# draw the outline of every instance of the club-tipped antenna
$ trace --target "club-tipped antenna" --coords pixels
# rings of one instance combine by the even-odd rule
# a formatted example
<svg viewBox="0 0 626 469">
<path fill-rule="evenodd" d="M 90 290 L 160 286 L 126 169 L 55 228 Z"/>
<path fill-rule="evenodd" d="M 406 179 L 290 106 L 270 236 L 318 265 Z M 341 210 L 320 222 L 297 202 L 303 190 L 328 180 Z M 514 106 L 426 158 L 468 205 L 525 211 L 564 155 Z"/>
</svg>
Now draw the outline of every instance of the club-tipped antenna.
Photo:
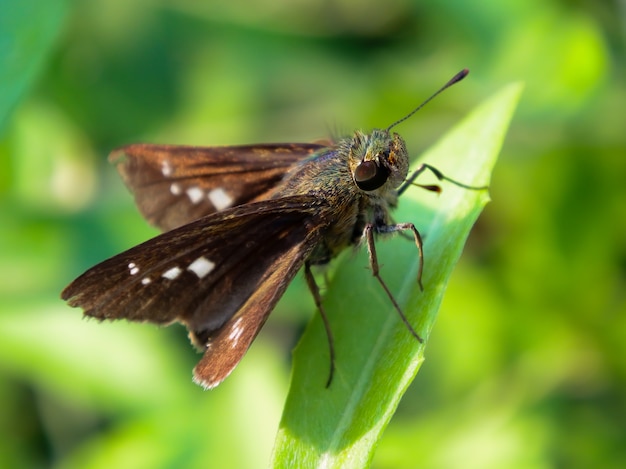
<svg viewBox="0 0 626 469">
<path fill-rule="evenodd" d="M 463 79 L 469 74 L 469 69 L 465 68 L 459 72 L 452 78 L 442 87 L 408 114 L 402 118 L 391 124 L 386 130 L 388 131 L 397 125 L 403 122 L 409 118 L 422 108 L 429 102 L 438 95 L 445 90 Z"/>
</svg>

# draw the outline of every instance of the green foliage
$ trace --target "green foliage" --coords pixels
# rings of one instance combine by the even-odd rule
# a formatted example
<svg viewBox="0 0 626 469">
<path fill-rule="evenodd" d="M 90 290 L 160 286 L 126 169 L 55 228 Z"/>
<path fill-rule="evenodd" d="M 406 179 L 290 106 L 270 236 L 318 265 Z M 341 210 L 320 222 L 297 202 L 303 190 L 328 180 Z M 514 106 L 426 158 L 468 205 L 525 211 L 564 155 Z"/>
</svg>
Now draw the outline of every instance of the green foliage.
<svg viewBox="0 0 626 469">
<path fill-rule="evenodd" d="M 408 0 L 306 3 L 269 0 L 214 2 L 26 1 L 0 3 L 0 467 L 266 467 L 277 433 L 284 444 L 315 417 L 321 425 L 288 448 L 323 450 L 334 465 L 349 454 L 378 468 L 449 468 L 626 467 L 626 340 L 626 262 L 626 198 L 625 69 L 623 19 L 620 2 L 413 2 Z M 406 193 L 395 218 L 414 222 L 426 236 L 425 293 L 414 291 L 416 249 L 400 236 L 377 243 L 383 275 L 428 343 L 420 372 L 404 392 L 423 356 L 367 269 L 367 258 L 347 253 L 331 269 L 324 294 L 338 348 L 336 381 L 328 392 L 322 388 L 328 371 L 327 344 L 304 283 L 298 277 L 237 370 L 218 389 L 206 393 L 191 383 L 191 370 L 198 357 L 189 346 L 183 328 L 86 321 L 57 298 L 61 289 L 82 270 L 155 234 L 141 219 L 105 155 L 116 146 L 137 141 L 196 144 L 229 144 L 276 141 L 307 141 L 391 124 L 463 67 L 471 68 L 470 76 L 399 127 L 411 154 L 466 182 L 487 180 L 489 170 L 470 148 L 500 141 L 481 136 L 499 123 L 485 123 L 448 150 L 420 155 L 470 110 L 510 82 L 523 81 L 527 86 L 489 185 L 492 201 L 478 220 L 446 290 L 437 320 L 417 303 L 441 295 L 439 274 L 448 270 L 463 236 L 434 228 L 431 217 L 440 211 L 455 214 L 446 226 L 466 230 L 470 219 L 456 214 L 479 206 L 482 195 L 444 184 L 441 197 L 415 188 Z M 291 351 L 312 316 L 313 320 L 294 356 L 293 388 L 288 392 Z M 360 379 L 368 385 L 357 389 L 346 408 L 347 387 Z M 274 461 L 284 463 L 285 448 L 278 445 Z"/>
<path fill-rule="evenodd" d="M 29 88 L 41 70 L 50 53 L 55 40 L 61 28 L 61 24 L 67 10 L 65 1 L 49 2 L 42 2 L 35 0 L 26 0 L 12 3 L 4 1 L 0 3 L 0 68 L 1 72 L 0 77 L 0 130 L 2 130 L 10 112 L 22 96 Z"/>
</svg>

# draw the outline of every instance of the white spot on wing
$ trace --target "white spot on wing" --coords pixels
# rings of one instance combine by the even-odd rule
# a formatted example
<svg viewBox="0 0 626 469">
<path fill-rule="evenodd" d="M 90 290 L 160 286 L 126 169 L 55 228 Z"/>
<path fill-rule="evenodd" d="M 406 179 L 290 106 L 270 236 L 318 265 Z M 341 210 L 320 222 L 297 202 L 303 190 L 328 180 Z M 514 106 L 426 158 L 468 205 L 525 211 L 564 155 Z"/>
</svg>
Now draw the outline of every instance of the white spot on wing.
<svg viewBox="0 0 626 469">
<path fill-rule="evenodd" d="M 182 272 L 182 270 L 177 266 L 174 267 L 166 271 L 162 274 L 162 277 L 167 279 L 172 280 L 176 279 Z"/>
<path fill-rule="evenodd" d="M 139 268 L 137 267 L 135 263 L 132 262 L 128 264 L 128 266 L 130 275 L 135 275 L 139 272 Z"/>
<path fill-rule="evenodd" d="M 170 187 L 170 192 L 174 195 L 179 195 L 182 193 L 182 189 L 180 185 L 177 183 L 172 183 Z"/>
<path fill-rule="evenodd" d="M 173 169 L 169 161 L 167 160 L 163 160 L 161 164 L 161 171 L 163 175 L 163 176 L 168 177 L 173 173 Z"/>
<path fill-rule="evenodd" d="M 187 267 L 187 269 L 195 274 L 199 279 L 203 278 L 213 270 L 216 264 L 202 256 L 200 256 Z"/>
<path fill-rule="evenodd" d="M 189 198 L 193 204 L 197 204 L 198 203 L 202 200 L 204 196 L 204 192 L 199 188 L 195 186 L 192 186 L 186 190 L 186 192 Z"/>
<path fill-rule="evenodd" d="M 234 199 L 221 188 L 216 188 L 211 191 L 208 195 L 208 197 L 211 202 L 218 211 L 231 207 Z"/>
<path fill-rule="evenodd" d="M 149 285 L 147 284 L 151 283 L 151 279 L 148 277 L 144 277 L 141 281 L 142 284 L 145 285 Z"/>
<path fill-rule="evenodd" d="M 231 332 L 228 337 L 232 342 L 231 347 L 235 348 L 238 342 L 238 341 L 242 334 L 244 330 L 244 329 L 240 324 L 242 320 L 240 316 L 236 321 Z"/>
</svg>

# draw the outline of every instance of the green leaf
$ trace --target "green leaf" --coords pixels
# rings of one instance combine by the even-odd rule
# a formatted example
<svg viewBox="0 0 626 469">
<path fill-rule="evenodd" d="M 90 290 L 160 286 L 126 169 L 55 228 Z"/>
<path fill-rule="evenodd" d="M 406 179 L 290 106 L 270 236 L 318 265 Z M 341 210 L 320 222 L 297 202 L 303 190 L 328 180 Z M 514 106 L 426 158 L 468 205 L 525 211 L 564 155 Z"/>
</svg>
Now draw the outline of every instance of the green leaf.
<svg viewBox="0 0 626 469">
<path fill-rule="evenodd" d="M 276 442 L 273 458 L 273 467 L 365 467 L 371 461 L 374 449 L 405 391 L 415 376 L 423 360 L 424 347 L 410 334 L 369 270 L 367 256 L 363 247 L 356 256 L 350 253 L 345 256 L 328 287 L 325 303 L 336 345 L 336 368 L 333 382 L 327 390 L 325 385 L 329 370 L 328 345 L 321 319 L 316 314 L 295 351 L 292 381 Z M 424 292 L 417 287 L 418 253 L 413 242 L 400 237 L 377 243 L 377 252 L 382 276 L 415 329 L 426 341 L 434 323 L 448 280 L 459 257 L 471 228 L 489 198 L 486 190 L 477 191 L 460 188 L 444 181 L 441 196 L 417 189 L 407 190 L 394 217 L 395 221 L 412 221 L 424 236 Z M 521 84 L 514 84 L 505 88 L 474 111 L 423 157 L 423 161 L 433 165 L 446 175 L 469 185 L 487 185 L 522 88 Z"/>
<path fill-rule="evenodd" d="M 42 68 L 60 31 L 62 23 L 67 11 L 67 1 L 20 0 L 0 2 L 0 131 L 8 119 L 10 112 L 34 81 Z"/>
</svg>

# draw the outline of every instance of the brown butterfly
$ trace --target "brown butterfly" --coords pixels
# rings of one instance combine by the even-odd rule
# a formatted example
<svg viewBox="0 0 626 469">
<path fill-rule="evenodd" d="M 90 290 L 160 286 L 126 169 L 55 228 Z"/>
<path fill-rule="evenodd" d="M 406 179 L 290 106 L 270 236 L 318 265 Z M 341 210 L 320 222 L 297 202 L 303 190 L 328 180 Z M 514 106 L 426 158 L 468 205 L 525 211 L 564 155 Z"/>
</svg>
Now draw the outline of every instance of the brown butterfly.
<svg viewBox="0 0 626 469">
<path fill-rule="evenodd" d="M 137 205 L 146 219 L 166 232 L 113 257 L 88 270 L 66 287 L 61 296 L 72 306 L 83 308 L 85 315 L 101 319 L 126 319 L 167 325 L 178 320 L 188 328 L 191 341 L 205 353 L 194 371 L 194 380 L 206 388 L 215 387 L 225 379 L 240 361 L 295 274 L 304 266 L 305 278 L 324 321 L 330 344 L 331 369 L 327 384 L 331 383 L 334 367 L 334 351 L 332 334 L 310 266 L 327 263 L 346 247 L 357 245 L 363 240 L 368 248 L 372 272 L 384 289 L 412 335 L 422 341 L 408 321 L 380 276 L 374 241 L 374 235 L 408 231 L 413 236 L 420 258 L 418 280 L 420 288 L 423 262 L 422 240 L 413 223 L 392 223 L 389 212 L 397 205 L 398 197 L 424 170 L 430 170 L 439 178 L 470 189 L 480 189 L 456 182 L 429 165 L 422 164 L 409 177 L 409 159 L 403 139 L 390 129 L 409 117 L 440 92 L 465 77 L 469 71 L 463 70 L 435 94 L 407 116 L 385 129 L 375 129 L 371 133 L 355 132 L 353 136 L 329 145 L 313 144 L 273 144 L 218 147 L 200 147 L 135 144 L 115 150 L 110 157 L 135 197 Z M 439 190 L 438 186 L 420 186 L 430 190 Z"/>
</svg>

